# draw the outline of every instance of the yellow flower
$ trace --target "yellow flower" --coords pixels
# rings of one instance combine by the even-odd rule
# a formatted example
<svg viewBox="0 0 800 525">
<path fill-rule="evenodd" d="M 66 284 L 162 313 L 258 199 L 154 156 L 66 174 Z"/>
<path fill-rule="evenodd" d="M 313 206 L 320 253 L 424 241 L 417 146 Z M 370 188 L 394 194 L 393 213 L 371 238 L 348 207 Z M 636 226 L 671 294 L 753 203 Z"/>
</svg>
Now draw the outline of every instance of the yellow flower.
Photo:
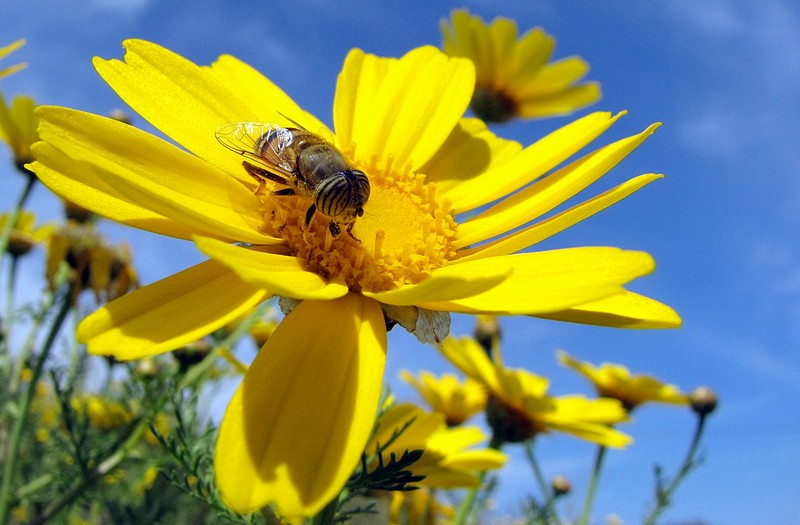
<svg viewBox="0 0 800 525">
<path fill-rule="evenodd" d="M 20 39 L 6 46 L 0 47 L 0 60 L 25 44 L 25 40 Z M 0 78 L 14 73 L 26 67 L 26 63 L 21 63 L 15 65 L 3 68 L 0 68 Z"/>
<path fill-rule="evenodd" d="M 454 374 L 444 374 L 438 378 L 433 374 L 427 371 L 420 372 L 419 377 L 415 377 L 411 372 L 403 370 L 400 375 L 404 380 L 416 389 L 434 411 L 442 413 L 448 426 L 454 426 L 459 425 L 484 409 L 486 401 L 486 392 L 482 385 L 468 378 L 462 383 Z"/>
<path fill-rule="evenodd" d="M 563 351 L 559 351 L 557 357 L 560 363 L 575 370 L 592 382 L 598 395 L 619 400 L 628 411 L 646 402 L 658 402 L 671 404 L 688 405 L 688 397 L 674 385 L 666 384 L 651 375 L 632 375 L 626 367 L 617 364 L 603 363 L 598 368 L 587 362 L 579 361 Z"/>
<path fill-rule="evenodd" d="M 132 108 L 183 148 L 112 119 L 64 108 L 46 107 L 39 110 L 41 142 L 34 146 L 34 171 L 54 192 L 118 222 L 192 241 L 212 259 L 127 295 L 93 313 L 79 325 L 78 335 L 92 353 L 132 359 L 172 350 L 220 328 L 276 294 L 286 315 L 248 370 L 221 423 L 216 456 L 216 478 L 225 502 L 241 513 L 275 502 L 286 515 L 314 514 L 341 490 L 363 451 L 380 398 L 388 327 L 399 323 L 427 342 L 441 340 L 449 333 L 449 312 L 512 314 L 625 327 L 675 327 L 681 321 L 670 307 L 624 290 L 623 284 L 654 269 L 650 255 L 597 246 L 511 255 L 615 203 L 660 176 L 648 173 L 540 222 L 529 224 L 602 176 L 653 132 L 656 124 L 641 133 L 606 146 L 543 177 L 610 127 L 621 116 L 595 112 L 526 147 L 496 138 L 477 119 L 461 120 L 475 84 L 471 61 L 449 58 L 431 46 L 416 49 L 399 59 L 380 58 L 355 49 L 348 55 L 338 80 L 333 113 L 334 133 L 258 72 L 231 56 L 223 56 L 210 67 L 201 67 L 155 44 L 131 39 L 124 61 L 95 59 L 95 68 Z M 275 195 L 267 190 L 286 188 L 269 180 L 259 185 L 243 166 L 243 156 L 221 146 L 214 134 L 237 122 L 264 122 L 316 131 L 336 145 L 350 165 L 368 174 L 370 196 L 349 234 L 332 235 L 331 219 L 320 212 L 307 217 L 311 199 L 302 195 Z M 467 213 L 498 201 L 480 214 Z"/>
<path fill-rule="evenodd" d="M 87 416 L 91 425 L 99 430 L 103 432 L 108 432 L 126 425 L 133 421 L 134 416 L 130 409 L 121 403 L 107 399 L 100 395 L 86 395 L 79 398 L 73 398 L 71 401 L 72 408 L 77 412 Z"/>
<path fill-rule="evenodd" d="M 6 251 L 15 256 L 21 256 L 30 252 L 36 245 L 45 243 L 50 237 L 55 230 L 55 225 L 49 224 L 35 228 L 35 217 L 32 213 L 22 210 L 17 218 L 16 223 L 11 231 Z M 4 228 L 8 220 L 9 215 L 5 213 L 0 215 L 0 231 Z"/>
<path fill-rule="evenodd" d="M 588 73 L 589 65 L 579 57 L 572 57 L 549 63 L 556 40 L 539 28 L 533 29 L 517 40 L 517 24 L 512 20 L 500 17 L 495 18 L 489 26 L 480 17 L 472 15 L 466 10 L 455 10 L 452 14 L 452 26 L 442 20 L 443 50 L 450 56 L 468 58 L 476 64 L 476 85 L 471 106 L 476 115 L 488 122 L 504 122 L 514 117 L 525 118 L 539 118 L 568 114 L 598 101 L 602 95 L 597 82 L 577 83 Z"/>
<path fill-rule="evenodd" d="M 392 407 L 380 417 L 374 434 L 365 448 L 367 455 L 371 457 L 376 455 L 379 446 L 384 447 L 381 452 L 385 464 L 393 452 L 398 459 L 405 451 L 424 450 L 421 458 L 410 466 L 409 470 L 416 476 L 425 476 L 417 485 L 440 488 L 476 487 L 480 484 L 477 473 L 481 471 L 497 469 L 505 464 L 507 456 L 498 450 L 469 448 L 489 439 L 478 427 L 470 427 L 448 428 L 445 424 L 443 415 L 439 413 L 428 413 L 413 404 L 403 403 Z M 376 456 L 367 470 L 371 471 L 379 464 Z M 395 440 L 390 439 L 399 432 Z"/>
<path fill-rule="evenodd" d="M 38 140 L 37 128 L 38 122 L 35 112 L 36 105 L 32 98 L 25 96 L 16 96 L 8 107 L 1 92 L 0 94 L 0 139 L 8 145 L 12 152 L 17 167 L 21 170 L 25 170 L 24 165 L 33 160 L 30 149 L 32 144 Z"/>
<path fill-rule="evenodd" d="M 549 380 L 523 369 L 506 368 L 503 364 L 498 348 L 492 360 L 475 340 L 467 337 L 456 339 L 451 337 L 445 340 L 441 348 L 443 355 L 465 374 L 480 382 L 489 392 L 487 419 L 497 438 L 505 442 L 518 442 L 533 438 L 537 434 L 555 431 L 567 433 L 583 439 L 611 447 L 622 447 L 631 443 L 631 437 L 608 426 L 627 420 L 627 413 L 619 401 L 612 399 L 588 399 L 582 396 L 572 395 L 555 397 L 547 395 Z"/>
<path fill-rule="evenodd" d="M 70 266 L 72 273 L 70 277 L 75 286 L 75 298 L 82 289 L 92 289 L 98 302 L 104 299 L 109 301 L 121 296 L 138 286 L 138 279 L 131 262 L 132 255 L 128 246 L 124 244 L 112 246 L 107 243 L 90 223 L 79 223 L 69 220 L 62 227 L 52 232 L 48 239 L 48 249 L 46 269 L 46 277 L 52 287 L 61 262 L 65 262 Z"/>
</svg>

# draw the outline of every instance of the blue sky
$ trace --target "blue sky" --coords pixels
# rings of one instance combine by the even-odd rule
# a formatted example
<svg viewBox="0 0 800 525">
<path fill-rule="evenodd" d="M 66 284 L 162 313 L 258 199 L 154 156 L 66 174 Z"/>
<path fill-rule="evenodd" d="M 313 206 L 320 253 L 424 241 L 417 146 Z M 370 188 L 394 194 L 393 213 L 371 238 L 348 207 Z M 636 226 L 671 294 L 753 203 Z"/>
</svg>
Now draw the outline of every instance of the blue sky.
<svg viewBox="0 0 800 525">
<path fill-rule="evenodd" d="M 500 2 L 352 2 L 342 6 L 332 2 L 159 2 L 155 0 L 32 0 L 4 4 L 0 11 L 2 43 L 25 37 L 29 42 L 14 58 L 30 62 L 28 70 L 1 81 L 4 94 L 29 93 L 40 103 L 64 105 L 103 114 L 123 105 L 92 70 L 91 57 L 120 58 L 123 38 L 149 38 L 203 65 L 228 52 L 257 67 L 309 110 L 329 122 L 334 85 L 343 58 L 351 47 L 395 57 L 418 45 L 440 43 L 439 22 L 452 8 L 464 6 L 487 19 L 499 15 L 515 18 L 522 29 L 540 26 L 558 38 L 556 57 L 582 55 L 592 66 L 589 78 L 602 82 L 605 98 L 591 109 L 631 112 L 598 140 L 604 144 L 640 131 L 655 120 L 665 122 L 654 136 L 590 190 L 595 194 L 643 172 L 663 172 L 667 176 L 614 207 L 546 242 L 545 248 L 585 245 L 607 245 L 649 251 L 659 264 L 655 274 L 633 283 L 632 288 L 674 306 L 686 321 L 682 329 L 673 331 L 625 331 L 524 319 L 503 319 L 505 359 L 509 365 L 526 367 L 550 377 L 554 393 L 590 392 L 583 380 L 554 364 L 557 347 L 589 361 L 612 361 L 654 374 L 687 390 L 704 383 L 719 391 L 721 408 L 711 419 L 705 443 L 706 463 L 688 479 L 664 523 L 699 518 L 715 524 L 800 523 L 800 236 L 800 162 L 794 133 L 800 120 L 800 7 L 787 0 L 738 1 Z M 626 523 L 637 523 L 651 499 L 652 467 L 657 461 L 672 473 L 689 438 L 694 420 L 685 412 L 667 407 L 644 407 L 627 429 L 637 440 L 632 449 L 610 455 L 596 507 L 597 517 L 617 512 Z M 112 238 L 131 242 L 142 281 L 151 282 L 202 259 L 192 245 L 118 227 L 105 227 Z M 565 473 L 582 495 L 593 448 L 567 437 L 546 437 L 538 444 L 547 474 Z M 445 370 L 445 364 L 434 352 L 396 330 L 391 336 L 388 376 L 401 399 L 415 396 L 395 378 L 399 368 Z M 534 483 L 519 453 L 510 448 L 516 462 L 505 470 L 500 507 L 510 509 Z M 571 119 L 561 118 L 496 127 L 498 133 L 528 144 Z M 58 217 L 58 201 L 37 187 L 31 205 L 44 218 Z M 0 207 L 6 210 L 21 188 L 22 180 L 14 174 L 0 195 Z M 456 318 L 455 334 L 471 331 L 470 319 Z M 580 497 L 574 497 L 571 510 L 579 513 Z M 36 282 L 35 269 L 22 277 Z M 224 393 L 214 403 L 224 406 Z"/>
</svg>

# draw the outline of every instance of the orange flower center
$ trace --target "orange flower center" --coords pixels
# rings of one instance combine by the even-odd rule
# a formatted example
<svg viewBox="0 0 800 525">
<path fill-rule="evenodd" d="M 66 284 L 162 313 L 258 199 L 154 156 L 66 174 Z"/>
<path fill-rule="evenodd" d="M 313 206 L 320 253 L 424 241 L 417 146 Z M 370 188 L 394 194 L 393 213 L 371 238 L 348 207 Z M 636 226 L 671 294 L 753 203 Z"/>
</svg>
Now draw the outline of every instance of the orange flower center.
<svg viewBox="0 0 800 525">
<path fill-rule="evenodd" d="M 457 226 L 448 201 L 437 200 L 435 184 L 426 184 L 424 174 L 383 169 L 374 160 L 367 166 L 352 166 L 365 172 L 370 182 L 370 197 L 364 208 L 364 215 L 356 219 L 350 233 L 342 225 L 340 234 L 335 237 L 330 232 L 330 218 L 317 211 L 307 227 L 305 223 L 306 212 L 312 203 L 309 197 L 272 195 L 267 191 L 263 197 L 265 230 L 284 239 L 291 253 L 307 262 L 308 269 L 329 279 L 344 281 L 352 290 L 377 292 L 390 290 L 406 284 L 417 283 L 429 277 L 432 271 L 443 266 L 455 257 L 456 251 L 451 242 L 455 235 Z"/>
</svg>

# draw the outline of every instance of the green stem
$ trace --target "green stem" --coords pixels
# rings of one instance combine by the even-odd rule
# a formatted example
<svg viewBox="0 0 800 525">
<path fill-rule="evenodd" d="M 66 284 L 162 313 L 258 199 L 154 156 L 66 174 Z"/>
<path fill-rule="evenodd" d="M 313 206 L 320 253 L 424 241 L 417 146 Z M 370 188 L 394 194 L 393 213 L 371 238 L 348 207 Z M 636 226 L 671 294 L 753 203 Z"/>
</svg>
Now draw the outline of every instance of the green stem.
<svg viewBox="0 0 800 525">
<path fill-rule="evenodd" d="M 597 450 L 594 464 L 586 495 L 585 497 L 583 509 L 577 525 L 587 525 L 591 516 L 591 511 L 596 493 L 603 464 L 607 449 L 607 447 L 600 445 Z"/>
<path fill-rule="evenodd" d="M 470 488 L 460 505 L 453 521 L 451 525 L 464 525 L 471 513 L 475 501 L 479 492 L 482 487 L 486 472 L 484 470 L 478 474 L 478 486 Z M 502 439 L 495 434 L 490 441 L 489 448 L 498 450 L 502 447 L 503 443 Z"/>
<path fill-rule="evenodd" d="M 65 286 L 60 297 L 61 306 L 48 334 L 41 352 L 33 368 L 31 378 L 22 395 L 12 430 L 5 458 L 2 483 L 0 487 L 0 524 L 6 523 L 13 499 L 13 483 L 16 472 L 18 453 L 21 443 L 23 431 L 29 414 L 31 404 L 35 396 L 36 388 L 40 378 L 46 361 L 62 325 L 72 305 L 72 286 Z"/>
<path fill-rule="evenodd" d="M 11 233 L 16 224 L 22 209 L 26 202 L 37 179 L 32 173 L 31 176 L 27 177 L 25 186 L 15 206 L 9 214 L 6 222 L 0 234 L 0 271 L 2 271 L 2 266 L 6 252 Z"/>
<path fill-rule="evenodd" d="M 0 355 L 10 355 L 12 318 L 13 313 L 15 290 L 16 276 L 19 256 L 11 255 L 11 265 L 9 271 L 7 287 L 5 291 L 5 301 L 3 319 L 2 349 Z"/>
<path fill-rule="evenodd" d="M 533 448 L 535 443 L 533 438 L 526 441 L 524 445 L 525 454 L 530 464 L 545 502 L 545 516 L 544 514 L 545 523 L 550 523 L 553 518 L 556 518 L 553 496 L 553 492 L 546 479 L 536 459 Z"/>
<path fill-rule="evenodd" d="M 36 316 L 23 346 L 17 356 L 15 369 L 12 373 L 8 389 L 9 393 L 13 396 L 18 391 L 21 374 L 29 357 L 33 351 L 37 336 L 41 327 L 47 318 L 47 313 L 54 304 L 56 297 L 52 290 L 45 293 L 41 311 Z"/>
<path fill-rule="evenodd" d="M 115 469 L 119 464 L 127 458 L 131 451 L 138 443 L 149 427 L 147 421 L 143 418 L 139 422 L 125 442 L 112 454 L 84 476 L 56 500 L 50 503 L 43 512 L 30 521 L 28 525 L 41 525 L 55 516 L 69 504 L 84 493 L 87 487 Z"/>
<path fill-rule="evenodd" d="M 657 500 L 655 505 L 643 522 L 644 525 L 654 525 L 661 514 L 670 504 L 673 495 L 680 483 L 696 464 L 695 458 L 704 429 L 707 414 L 699 414 L 696 428 L 690 446 L 676 475 L 664 490 L 657 489 Z"/>
</svg>

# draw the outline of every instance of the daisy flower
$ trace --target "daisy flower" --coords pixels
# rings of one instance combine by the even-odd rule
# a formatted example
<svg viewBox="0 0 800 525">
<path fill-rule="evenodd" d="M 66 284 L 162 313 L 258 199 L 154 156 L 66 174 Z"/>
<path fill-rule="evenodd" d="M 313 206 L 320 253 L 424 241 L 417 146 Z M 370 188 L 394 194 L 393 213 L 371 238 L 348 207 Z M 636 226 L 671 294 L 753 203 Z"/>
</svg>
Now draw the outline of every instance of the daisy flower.
<svg viewBox="0 0 800 525">
<path fill-rule="evenodd" d="M 659 177 L 645 174 L 544 220 L 534 221 L 600 177 L 648 137 L 658 125 L 601 148 L 546 175 L 610 127 L 622 114 L 593 113 L 526 147 L 494 137 L 478 120 L 462 120 L 474 87 L 474 67 L 469 60 L 448 57 L 433 47 L 419 47 L 397 60 L 351 51 L 337 80 L 332 129 L 304 110 L 267 78 L 234 57 L 224 56 L 205 68 L 153 43 L 130 39 L 124 61 L 95 59 L 95 67 L 108 84 L 138 113 L 181 147 L 113 119 L 65 108 L 45 107 L 39 110 L 41 142 L 35 145 L 33 171 L 55 192 L 84 207 L 122 223 L 193 242 L 211 259 L 133 292 L 101 308 L 81 323 L 77 334 L 91 353 L 133 359 L 169 351 L 199 338 L 237 318 L 272 296 L 280 296 L 286 315 L 253 362 L 221 421 L 215 459 L 217 483 L 226 503 L 243 514 L 275 502 L 284 515 L 313 515 L 339 493 L 360 458 L 378 408 L 387 348 L 387 328 L 399 323 L 425 341 L 442 341 L 449 331 L 449 312 L 527 315 L 614 326 L 673 327 L 681 323 L 673 309 L 624 289 L 626 283 L 653 270 L 653 259 L 645 253 L 606 247 L 590 247 L 515 254 L 614 203 Z M 273 194 L 287 187 L 268 181 L 259 184 L 243 166 L 243 156 L 220 145 L 215 134 L 237 122 L 259 122 L 310 130 L 333 143 L 353 169 L 363 171 L 370 185 L 369 197 L 349 234 L 332 235 L 329 218 L 318 212 L 307 220 L 311 199 L 303 195 Z"/>
<path fill-rule="evenodd" d="M 467 376 L 481 383 L 488 390 L 487 420 L 494 433 L 493 441 L 514 443 L 526 441 L 540 434 L 555 431 L 570 434 L 576 437 L 611 447 L 624 447 L 632 441 L 629 436 L 610 426 L 628 419 L 627 413 L 617 399 L 588 399 L 579 395 L 551 396 L 546 393 L 550 382 L 545 378 L 523 369 L 515 369 L 504 366 L 499 348 L 495 348 L 491 359 L 478 342 L 468 337 L 457 339 L 449 337 L 440 348 L 443 355 Z"/>
<path fill-rule="evenodd" d="M 519 37 L 516 22 L 499 16 L 489 24 L 466 10 L 454 10 L 450 24 L 442 20 L 443 50 L 450 56 L 468 58 L 476 64 L 476 85 L 471 104 L 471 108 L 477 116 L 488 122 L 504 122 L 513 118 L 540 118 L 569 114 L 601 99 L 600 85 L 595 82 L 579 83 L 589 70 L 588 64 L 582 59 L 574 56 L 553 62 L 550 61 L 555 45 L 555 39 L 538 27 Z"/>
<path fill-rule="evenodd" d="M 645 374 L 631 374 L 627 368 L 621 365 L 610 363 L 603 363 L 599 367 L 587 362 L 577 360 L 564 351 L 558 351 L 557 358 L 560 363 L 576 371 L 588 379 L 594 386 L 599 396 L 616 399 L 622 402 L 626 409 L 630 411 L 642 404 L 649 402 L 656 402 L 681 405 L 688 405 L 689 401 L 688 396 L 679 390 L 676 386 L 664 383 L 654 376 Z"/>
<path fill-rule="evenodd" d="M 12 255 L 18 257 L 27 254 L 37 245 L 46 243 L 57 227 L 49 223 L 45 225 L 36 227 L 35 222 L 35 215 L 30 212 L 22 210 L 19 214 L 13 228 L 11 229 L 6 251 Z M 0 215 L 0 232 L 4 229 L 9 219 L 9 214 L 4 213 Z"/>
<path fill-rule="evenodd" d="M 486 401 L 486 394 L 483 386 L 471 379 L 462 381 L 453 374 L 443 374 L 438 377 L 428 371 L 420 371 L 417 376 L 404 369 L 401 373 L 401 378 L 419 392 L 431 409 L 444 415 L 447 426 L 455 426 L 459 425 L 484 409 Z"/>
<path fill-rule="evenodd" d="M 457 428 L 448 428 L 441 413 L 428 413 L 411 403 L 401 403 L 393 406 L 381 415 L 373 435 L 365 448 L 367 455 L 375 458 L 368 468 L 371 473 L 378 464 L 377 453 L 381 452 L 384 462 L 393 453 L 400 458 L 406 451 L 423 450 L 422 456 L 408 468 L 414 476 L 425 476 L 416 484 L 436 488 L 476 487 L 480 484 L 478 472 L 499 469 L 506 463 L 507 455 L 492 448 L 471 448 L 489 440 L 482 430 L 474 426 L 465 426 Z"/>
</svg>

